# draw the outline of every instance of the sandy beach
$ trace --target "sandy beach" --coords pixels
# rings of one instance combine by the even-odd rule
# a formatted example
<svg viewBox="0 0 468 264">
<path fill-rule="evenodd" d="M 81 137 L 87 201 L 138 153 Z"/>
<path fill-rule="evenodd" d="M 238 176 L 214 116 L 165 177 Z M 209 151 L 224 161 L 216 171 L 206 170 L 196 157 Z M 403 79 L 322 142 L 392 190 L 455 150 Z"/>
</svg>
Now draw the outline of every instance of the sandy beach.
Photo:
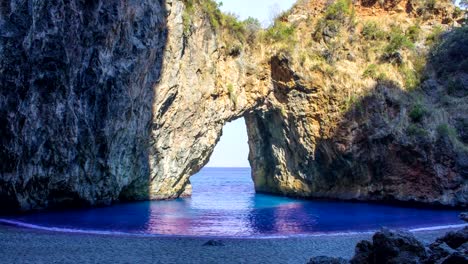
<svg viewBox="0 0 468 264">
<path fill-rule="evenodd" d="M 43 231 L 10 226 L 0 225 L 0 263 L 166 263 L 250 263 L 302 263 L 307 263 L 310 257 L 324 255 L 349 258 L 353 255 L 355 245 L 358 241 L 371 238 L 371 234 L 360 234 L 304 237 L 298 238 L 255 239 L 222 239 L 224 246 L 203 246 L 210 239 L 204 238 L 170 238 L 126 236 L 81 234 Z M 448 231 L 444 230 L 422 231 L 414 232 L 417 238 L 426 243 L 431 242 Z"/>
</svg>

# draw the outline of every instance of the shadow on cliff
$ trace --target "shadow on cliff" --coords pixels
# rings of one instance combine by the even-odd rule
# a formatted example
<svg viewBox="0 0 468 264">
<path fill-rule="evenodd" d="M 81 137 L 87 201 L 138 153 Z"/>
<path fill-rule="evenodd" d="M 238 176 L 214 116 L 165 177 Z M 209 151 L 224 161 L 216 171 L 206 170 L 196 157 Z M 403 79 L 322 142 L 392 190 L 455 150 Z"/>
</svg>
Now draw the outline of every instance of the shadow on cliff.
<svg viewBox="0 0 468 264">
<path fill-rule="evenodd" d="M 468 194 L 465 192 L 468 180 L 468 108 L 468 27 L 464 26 L 450 32 L 444 36 L 440 45 L 436 45 L 427 57 L 427 63 L 418 87 L 410 91 L 402 89 L 397 83 L 387 80 L 378 80 L 376 85 L 367 95 L 352 103 L 351 107 L 345 112 L 330 138 L 318 140 L 315 154 L 321 190 L 317 196 L 329 198 L 351 199 L 438 205 L 465 206 L 468 202 Z"/>
<path fill-rule="evenodd" d="M 123 2 L 118 0 L 68 1 L 36 1 L 31 8 L 30 2 L 10 0 L 0 5 L 0 73 L 0 197 L 0 210 L 11 211 L 75 206 L 106 205 L 119 200 L 139 200 L 148 198 L 151 145 L 152 108 L 155 95 L 154 86 L 160 78 L 167 36 L 166 5 L 165 0 L 153 1 Z"/>
<path fill-rule="evenodd" d="M 256 127 L 259 135 L 254 135 L 257 148 L 251 159 L 254 177 L 261 178 L 261 186 L 256 186 L 257 191 L 298 197 L 395 202 L 402 201 L 437 205 L 466 206 L 468 199 L 466 191 L 468 175 L 468 132 L 467 101 L 468 66 L 467 27 L 454 30 L 443 37 L 443 42 L 431 51 L 419 87 L 410 91 L 404 89 L 394 82 L 384 79 L 378 80 L 373 88 L 365 95 L 348 103 L 346 108 L 342 109 L 329 133 L 321 130 L 328 130 L 332 119 L 316 118 L 320 131 L 308 138 L 307 127 L 309 120 L 304 117 L 308 108 L 302 105 L 304 101 L 309 104 L 317 98 L 317 88 L 301 85 L 301 77 L 296 75 L 291 69 L 287 58 L 275 57 L 272 61 L 272 78 L 275 83 L 275 98 L 283 105 L 294 104 L 296 114 L 289 115 L 284 109 L 272 108 L 265 112 L 259 111 L 249 117 L 252 127 Z M 339 106 L 340 90 L 324 96 L 321 107 L 327 107 L 333 111 Z M 277 182 L 279 176 L 289 178 L 287 183 Z M 292 82 L 296 83 L 292 90 L 287 85 Z"/>
</svg>

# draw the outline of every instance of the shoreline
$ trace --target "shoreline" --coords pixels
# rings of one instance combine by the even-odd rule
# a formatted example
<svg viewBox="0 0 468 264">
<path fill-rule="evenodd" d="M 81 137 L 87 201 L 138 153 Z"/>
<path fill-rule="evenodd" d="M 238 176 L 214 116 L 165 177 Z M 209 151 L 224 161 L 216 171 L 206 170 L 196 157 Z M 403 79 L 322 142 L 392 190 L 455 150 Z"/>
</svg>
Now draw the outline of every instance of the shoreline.
<svg viewBox="0 0 468 264">
<path fill-rule="evenodd" d="M 370 239 L 373 233 L 339 234 L 318 236 L 263 238 L 212 238 L 223 241 L 224 246 L 203 246 L 210 239 L 204 237 L 134 236 L 110 234 L 106 235 L 100 234 L 68 233 L 24 228 L 0 224 L 0 263 L 222 263 L 300 263 L 305 264 L 311 257 L 324 255 L 328 256 L 348 258 L 353 256 L 356 243 L 362 240 Z M 447 229 L 413 231 L 412 233 L 423 243 L 430 243 L 447 232 L 461 228 L 445 228 Z"/>
<path fill-rule="evenodd" d="M 25 229 L 49 232 L 53 233 L 76 234 L 92 235 L 113 236 L 139 237 L 144 238 L 169 238 L 192 239 L 232 239 L 253 240 L 257 239 L 261 240 L 274 239 L 303 238 L 344 236 L 365 235 L 372 234 L 379 230 L 349 231 L 337 231 L 298 234 L 272 235 L 231 236 L 227 235 L 214 236 L 206 235 L 182 235 L 160 234 L 137 233 L 113 231 L 93 230 L 75 229 L 71 228 L 51 227 L 43 226 L 20 221 L 5 219 L 0 218 L 0 226 L 8 226 Z M 445 230 L 461 229 L 468 226 L 465 222 L 464 224 L 454 224 L 407 228 L 390 228 L 394 229 L 404 230 L 412 233 Z"/>
</svg>

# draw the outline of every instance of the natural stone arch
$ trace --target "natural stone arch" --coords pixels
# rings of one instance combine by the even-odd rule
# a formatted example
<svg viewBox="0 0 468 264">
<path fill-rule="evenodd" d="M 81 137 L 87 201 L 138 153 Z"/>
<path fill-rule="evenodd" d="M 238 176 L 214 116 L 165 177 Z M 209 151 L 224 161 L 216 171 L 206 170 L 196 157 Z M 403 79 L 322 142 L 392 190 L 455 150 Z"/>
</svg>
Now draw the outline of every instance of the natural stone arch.
<svg viewBox="0 0 468 264">
<path fill-rule="evenodd" d="M 199 171 L 207 162 L 221 136 L 224 124 L 261 107 L 271 88 L 270 80 L 259 64 L 258 58 L 252 59 L 247 52 L 232 57 L 218 34 L 213 30 L 205 16 L 194 16 L 193 29 L 189 36 L 185 35 L 182 15 L 183 3 L 175 0 L 172 4 L 168 26 L 169 36 L 164 59 L 164 66 L 160 83 L 155 89 L 156 95 L 153 111 L 153 126 L 151 144 L 152 154 L 150 159 L 151 173 L 148 194 L 151 199 L 160 199 L 175 198 L 183 195 L 189 182 L 189 177 Z M 139 192 L 144 194 L 145 185 L 136 183 L 129 187 L 129 198 Z"/>
</svg>

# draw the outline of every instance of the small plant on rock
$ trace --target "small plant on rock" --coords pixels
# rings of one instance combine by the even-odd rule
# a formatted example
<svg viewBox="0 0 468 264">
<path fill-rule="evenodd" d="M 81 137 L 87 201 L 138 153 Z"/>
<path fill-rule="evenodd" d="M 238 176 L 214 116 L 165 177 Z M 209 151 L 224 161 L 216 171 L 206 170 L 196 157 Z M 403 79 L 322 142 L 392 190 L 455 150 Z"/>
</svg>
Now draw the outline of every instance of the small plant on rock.
<svg viewBox="0 0 468 264">
<path fill-rule="evenodd" d="M 426 114 L 427 114 L 427 110 L 420 104 L 416 104 L 409 113 L 409 116 L 413 122 L 421 122 Z"/>
<path fill-rule="evenodd" d="M 387 36 L 386 35 L 385 31 L 381 30 L 379 26 L 376 22 L 372 21 L 370 22 L 368 22 L 363 25 L 363 28 L 361 33 L 365 39 L 370 40 L 381 40 L 385 38 Z"/>
</svg>

